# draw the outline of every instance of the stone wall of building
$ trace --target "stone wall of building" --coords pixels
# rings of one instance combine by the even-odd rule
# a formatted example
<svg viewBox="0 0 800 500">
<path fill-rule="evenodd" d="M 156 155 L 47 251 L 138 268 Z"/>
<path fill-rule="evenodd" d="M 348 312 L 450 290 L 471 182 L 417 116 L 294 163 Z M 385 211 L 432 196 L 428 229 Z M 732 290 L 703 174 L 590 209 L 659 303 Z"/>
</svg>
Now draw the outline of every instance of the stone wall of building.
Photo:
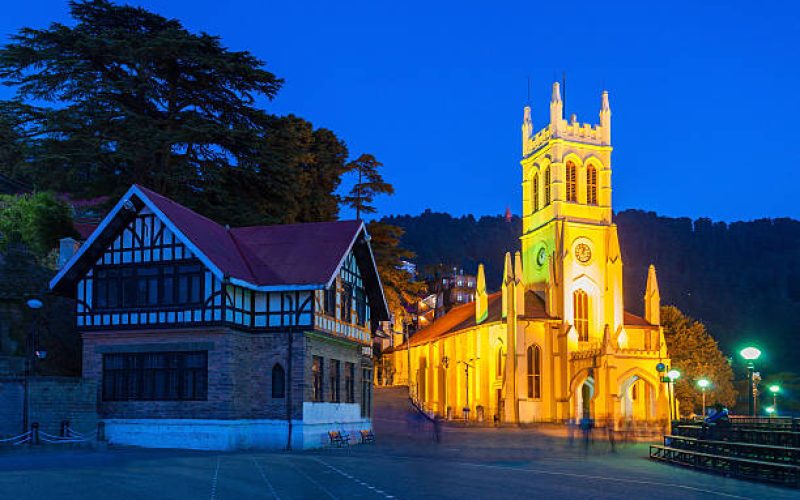
<svg viewBox="0 0 800 500">
<path fill-rule="evenodd" d="M 97 381 L 99 417 L 111 419 L 257 419 L 286 420 L 288 386 L 282 398 L 272 398 L 272 372 L 275 365 L 279 363 L 288 376 L 289 332 L 250 333 L 224 328 L 137 332 L 123 331 L 84 334 L 84 378 Z M 204 401 L 102 401 L 102 377 L 103 355 L 109 353 L 191 351 L 208 350 L 208 399 Z M 361 354 L 361 346 L 352 341 L 335 338 L 323 333 L 298 331 L 293 334 L 292 359 L 292 419 L 303 420 L 304 402 L 312 402 L 312 385 L 311 368 L 313 356 L 322 356 L 326 361 L 323 384 L 326 397 L 325 402 L 329 402 L 329 361 L 334 358 L 340 362 L 340 401 L 345 404 L 345 362 L 354 364 L 354 404 L 362 405 L 364 362 L 371 371 L 371 362 Z"/>
<path fill-rule="evenodd" d="M 288 372 L 288 332 L 251 333 L 224 328 L 206 329 L 135 332 L 84 333 L 84 377 L 98 381 L 99 411 L 101 418 L 122 419 L 286 419 L 286 398 L 272 398 L 272 369 L 277 362 Z M 208 351 L 208 397 L 206 401 L 103 401 L 101 388 L 103 354 L 166 351 L 200 351 Z M 304 343 L 302 331 L 294 335 L 293 350 L 293 402 L 292 419 L 302 419 L 304 386 Z"/>
<path fill-rule="evenodd" d="M 22 379 L 8 377 L 0 378 L 0 437 L 12 436 L 23 432 L 23 411 L 24 385 Z"/>
<path fill-rule="evenodd" d="M 29 423 L 40 423 L 40 430 L 55 435 L 59 435 L 62 421 L 69 421 L 71 428 L 81 433 L 89 433 L 94 431 L 97 425 L 96 398 L 97 391 L 94 381 L 68 377 L 30 377 L 29 382 Z M 25 385 L 25 379 L 21 377 L 0 377 L 0 436 L 10 436 L 23 432 L 24 420 L 23 416 Z"/>
<path fill-rule="evenodd" d="M 62 421 L 69 421 L 70 428 L 85 435 L 97 429 L 97 391 L 95 381 L 69 377 L 38 377 L 30 379 L 30 423 L 39 422 L 41 431 L 54 435 L 59 435 Z"/>
</svg>

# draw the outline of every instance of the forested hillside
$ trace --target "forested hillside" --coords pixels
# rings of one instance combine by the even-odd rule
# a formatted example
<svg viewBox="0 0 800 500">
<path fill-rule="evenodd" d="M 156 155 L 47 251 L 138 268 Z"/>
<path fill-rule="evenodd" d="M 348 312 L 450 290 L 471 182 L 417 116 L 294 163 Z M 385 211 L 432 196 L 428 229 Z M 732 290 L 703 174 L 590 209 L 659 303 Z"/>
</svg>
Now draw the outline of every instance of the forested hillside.
<svg viewBox="0 0 800 500">
<path fill-rule="evenodd" d="M 728 224 L 711 220 L 661 217 L 651 212 L 629 210 L 616 214 L 625 268 L 625 293 L 626 309 L 640 314 L 647 267 L 652 262 L 657 268 L 663 304 L 671 304 L 703 322 L 725 352 L 731 355 L 748 341 L 762 348 L 764 354 L 759 364 L 768 371 L 793 370 L 793 353 L 800 352 L 800 338 L 795 318 L 800 310 L 800 221 L 789 219 L 768 219 Z M 427 211 L 421 215 L 387 217 L 384 221 L 401 227 L 406 231 L 401 244 L 416 253 L 418 268 L 441 262 L 464 267 L 467 272 L 474 272 L 479 261 L 486 265 L 488 286 L 496 289 L 499 285 L 505 251 L 518 249 L 521 220 L 515 216 L 509 223 L 499 216 L 475 218 L 471 216 L 456 218 L 446 214 Z"/>
</svg>

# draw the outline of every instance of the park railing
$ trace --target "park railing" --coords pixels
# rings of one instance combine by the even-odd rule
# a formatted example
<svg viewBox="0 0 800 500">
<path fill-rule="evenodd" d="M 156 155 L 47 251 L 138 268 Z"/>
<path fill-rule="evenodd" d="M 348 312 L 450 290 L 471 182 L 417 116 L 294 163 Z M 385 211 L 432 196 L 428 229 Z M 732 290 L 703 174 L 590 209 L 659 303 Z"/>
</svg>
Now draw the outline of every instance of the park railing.
<svg viewBox="0 0 800 500">
<path fill-rule="evenodd" d="M 72 428 L 69 421 L 62 421 L 58 435 L 48 433 L 42 430 L 38 422 L 31 423 L 31 429 L 17 435 L 0 438 L 0 450 L 3 446 L 10 447 L 16 447 L 25 444 L 32 446 L 47 444 L 61 445 L 64 444 L 87 444 L 105 440 L 105 430 L 103 422 L 99 422 L 95 430 L 85 433 L 79 432 Z"/>
</svg>

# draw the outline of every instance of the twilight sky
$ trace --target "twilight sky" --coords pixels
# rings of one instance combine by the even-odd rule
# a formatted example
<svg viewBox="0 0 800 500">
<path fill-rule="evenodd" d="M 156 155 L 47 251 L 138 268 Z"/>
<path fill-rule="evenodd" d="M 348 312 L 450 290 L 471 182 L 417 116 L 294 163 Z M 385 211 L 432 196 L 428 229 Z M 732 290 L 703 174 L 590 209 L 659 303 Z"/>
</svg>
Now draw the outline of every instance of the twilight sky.
<svg viewBox="0 0 800 500">
<path fill-rule="evenodd" d="M 800 150 L 797 137 L 800 132 L 800 8 L 793 3 L 722 2 L 673 1 L 669 2 L 508 2 L 447 2 L 204 0 L 130 0 L 162 15 L 179 18 L 191 30 L 219 34 L 230 49 L 251 51 L 267 63 L 267 68 L 286 80 L 285 87 L 266 109 L 279 114 L 293 113 L 334 131 L 346 141 L 353 156 L 369 151 L 385 164 L 385 178 L 395 185 L 396 195 L 378 200 L 379 214 L 418 213 L 426 208 L 453 213 L 500 214 L 508 206 L 520 213 L 520 127 L 529 76 L 535 129 L 546 125 L 551 82 L 567 71 L 566 114 L 577 113 L 579 121 L 596 123 L 602 86 L 610 91 L 612 112 L 614 209 L 640 208 L 672 216 L 709 217 L 728 221 L 787 216 L 799 218 Z M 0 40 L 23 26 L 44 27 L 53 21 L 68 22 L 66 0 L 3 1 Z M 0 97 L 9 97 L 9 90 L 0 88 Z"/>
</svg>

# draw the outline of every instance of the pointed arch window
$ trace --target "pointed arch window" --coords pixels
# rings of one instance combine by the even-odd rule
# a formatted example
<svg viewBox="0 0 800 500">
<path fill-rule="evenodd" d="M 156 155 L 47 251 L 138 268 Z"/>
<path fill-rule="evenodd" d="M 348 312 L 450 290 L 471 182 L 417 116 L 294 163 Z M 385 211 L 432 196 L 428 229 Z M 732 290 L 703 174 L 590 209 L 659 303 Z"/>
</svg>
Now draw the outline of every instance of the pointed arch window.
<svg viewBox="0 0 800 500">
<path fill-rule="evenodd" d="M 566 196 L 568 202 L 573 202 L 577 201 L 577 169 L 573 161 L 568 161 L 566 167 Z"/>
<path fill-rule="evenodd" d="M 538 173 L 533 175 L 532 190 L 532 211 L 535 212 L 539 209 L 539 178 Z"/>
<path fill-rule="evenodd" d="M 574 325 L 579 337 L 579 341 L 589 341 L 589 323 L 588 296 L 586 292 L 582 290 L 578 290 L 573 293 L 574 313 Z"/>
<path fill-rule="evenodd" d="M 283 367 L 277 362 L 272 369 L 272 398 L 285 398 L 285 387 L 286 383 L 285 378 L 285 371 Z"/>
<path fill-rule="evenodd" d="M 587 204 L 592 205 L 597 205 L 597 170 L 594 165 L 590 164 L 587 168 L 586 175 L 587 197 Z"/>
<path fill-rule="evenodd" d="M 539 399 L 541 398 L 541 348 L 537 345 L 530 345 L 527 350 L 527 388 L 528 398 Z"/>
<path fill-rule="evenodd" d="M 551 200 L 551 170 L 549 166 L 545 169 L 544 178 L 544 206 L 550 205 Z"/>
</svg>

